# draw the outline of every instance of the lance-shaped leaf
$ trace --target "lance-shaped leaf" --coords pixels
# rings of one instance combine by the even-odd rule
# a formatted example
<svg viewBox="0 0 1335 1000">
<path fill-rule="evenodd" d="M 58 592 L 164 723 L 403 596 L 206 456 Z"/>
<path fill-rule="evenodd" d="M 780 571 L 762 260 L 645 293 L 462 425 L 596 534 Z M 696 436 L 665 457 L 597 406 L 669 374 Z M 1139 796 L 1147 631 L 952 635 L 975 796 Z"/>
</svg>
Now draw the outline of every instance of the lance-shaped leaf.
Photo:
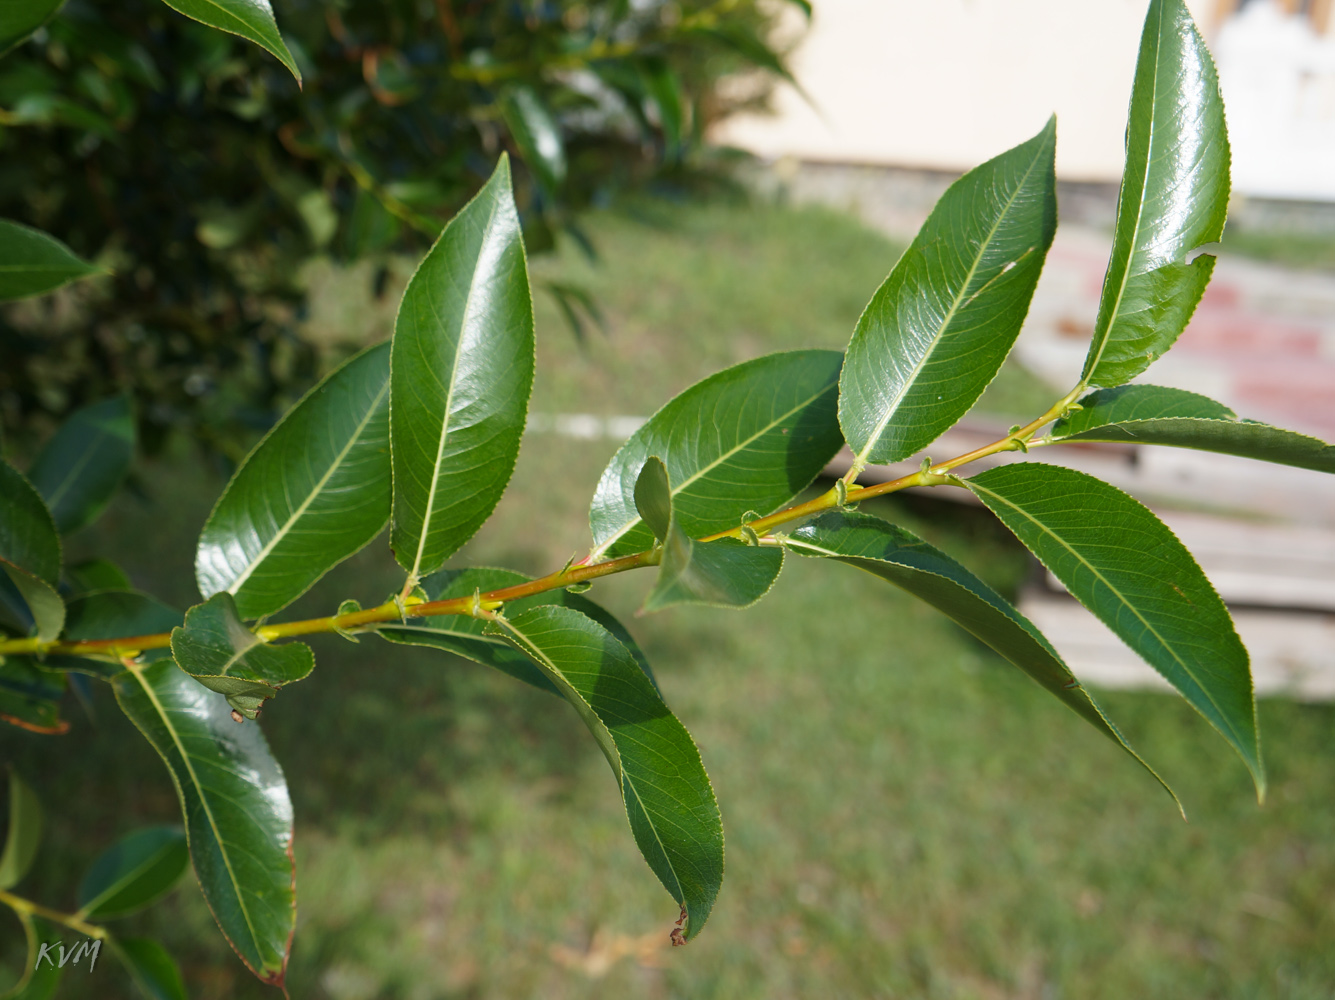
<svg viewBox="0 0 1335 1000">
<path fill-rule="evenodd" d="M 271 614 L 297 598 L 334 566 L 363 547 L 380 533 L 389 518 L 391 494 L 388 434 L 389 344 L 385 343 L 362 352 L 330 374 L 288 412 L 251 453 L 237 471 L 204 526 L 196 552 L 196 576 L 201 593 L 207 598 L 224 591 L 232 594 L 243 619 Z"/>
<path fill-rule="evenodd" d="M 62 938 L 60 926 L 22 910 L 16 910 L 16 914 L 24 930 L 27 948 L 22 974 L 17 983 L 5 992 L 0 992 L 0 1000 L 49 1000 L 54 997 L 65 969 L 58 964 L 58 956 L 49 946 Z M 42 950 L 43 944 L 48 946 L 48 951 L 44 956 Z"/>
<path fill-rule="evenodd" d="M 67 679 L 63 674 L 27 657 L 8 656 L 0 659 L 0 720 L 30 731 L 45 734 L 61 734 L 69 730 L 69 723 L 60 718 L 60 701 L 66 689 Z"/>
<path fill-rule="evenodd" d="M 998 372 L 1024 321 L 1056 224 L 1054 159 L 1055 118 L 1036 137 L 969 172 L 947 189 L 913 242 L 867 306 L 850 341 L 840 385 L 839 420 L 859 466 L 898 461 L 926 447 L 970 409 Z"/>
<path fill-rule="evenodd" d="M 301 73 L 277 26 L 270 0 L 163 0 L 166 4 L 184 15 L 209 26 L 240 36 L 260 46 L 279 59 L 300 84 Z"/>
<path fill-rule="evenodd" d="M 1082 375 L 1083 384 L 1113 388 L 1137 376 L 1173 345 L 1193 313 L 1213 270 L 1214 257 L 1204 254 L 1187 264 L 1189 252 L 1221 239 L 1230 191 L 1230 153 L 1215 67 L 1183 0 L 1152 0 L 1147 14 L 1133 86 L 1126 137 L 1127 159 L 1120 193 L 1114 241 L 1093 336 Z"/>
<path fill-rule="evenodd" d="M 1179 389 L 1142 385 L 1129 385 L 1097 391 L 1079 400 L 1082 407 L 1055 424 L 1049 437 L 1055 441 L 1103 441 L 1175 446 L 1222 453 L 1335 474 L 1335 447 L 1314 437 L 1251 420 L 1239 419 L 1232 409 L 1206 397 Z"/>
<path fill-rule="evenodd" d="M 546 191 L 553 194 L 565 180 L 567 169 L 564 145 L 559 124 L 537 93 L 531 87 L 522 85 L 509 88 L 501 99 L 500 106 L 505 123 L 514 139 L 525 162 Z"/>
<path fill-rule="evenodd" d="M 41 805 L 35 794 L 11 766 L 8 770 L 9 785 L 6 836 L 3 850 L 0 854 L 0 890 L 7 890 L 18 884 L 29 871 L 40 845 L 43 819 Z"/>
<path fill-rule="evenodd" d="M 100 270 L 76 257 L 65 244 L 43 232 L 11 221 L 0 220 L 0 301 L 19 299 L 49 292 L 71 281 L 96 273 Z"/>
<path fill-rule="evenodd" d="M 174 960 L 158 942 L 144 938 L 111 938 L 110 943 L 113 952 L 123 965 L 142 994 L 150 1000 L 188 1000 L 183 978 Z"/>
<path fill-rule="evenodd" d="M 1261 796 L 1265 787 L 1248 654 L 1237 634 L 1227 609 L 1188 550 L 1151 511 L 1118 489 L 1084 473 L 1046 464 L 1019 463 L 991 469 L 960 483 L 974 493 L 1086 607 L 1180 691 L 1244 758 Z"/>
<path fill-rule="evenodd" d="M 225 936 L 246 965 L 264 982 L 282 985 L 296 914 L 292 844 L 292 805 L 281 769 L 272 756 L 258 725 L 235 723 L 225 698 L 209 690 L 166 659 L 144 665 L 132 663 L 112 682 L 119 705 L 165 760 L 182 803 L 191 858 L 204 896 Z"/>
<path fill-rule="evenodd" d="M 941 551 L 904 529 L 870 515 L 831 511 L 803 525 L 786 540 L 787 546 L 800 554 L 833 558 L 882 578 L 931 605 L 1000 654 L 1131 755 L 1180 803 L 1170 787 L 1133 749 L 1034 624 L 974 574 Z"/>
<path fill-rule="evenodd" d="M 713 791 L 691 736 L 666 706 L 627 648 L 605 628 L 571 608 L 539 607 L 492 623 L 487 630 L 506 637 L 535 662 L 573 706 L 593 734 L 618 779 L 634 838 L 651 868 L 686 913 L 685 938 L 692 938 L 705 924 L 723 877 L 723 831 Z"/>
<path fill-rule="evenodd" d="M 29 479 L 45 499 L 57 527 L 62 534 L 69 534 L 91 523 L 105 508 L 129 470 L 134 451 L 135 430 L 129 397 L 117 396 L 78 410 L 67 419 L 38 455 L 28 473 Z"/>
<path fill-rule="evenodd" d="M 79 918 L 91 920 L 104 920 L 127 915 L 144 908 L 172 890 L 190 863 L 185 833 L 180 828 L 159 826 L 141 829 L 128 834 L 101 854 L 89 868 L 78 888 Z"/>
<path fill-rule="evenodd" d="M 24 476 L 0 458 L 0 561 L 7 567 L 17 567 L 53 585 L 58 584 L 61 562 L 61 544 L 54 520 L 39 492 Z"/>
<path fill-rule="evenodd" d="M 771 512 L 810 484 L 842 444 L 837 419 L 837 385 L 842 357 L 838 352 L 814 350 L 773 354 L 732 367 L 700 381 L 670 401 L 628 439 L 603 472 L 589 512 L 595 546 L 593 557 L 616 556 L 646 549 L 654 542 L 652 533 L 635 506 L 635 485 L 648 457 L 661 456 L 670 477 L 674 512 L 683 531 L 696 537 L 735 526 L 746 511 Z"/>
<path fill-rule="evenodd" d="M 670 162 L 681 158 L 685 118 L 681 80 L 668 62 L 661 58 L 651 58 L 645 60 L 639 69 L 644 88 L 657 109 L 659 124 L 663 134 L 665 156 Z"/>
<path fill-rule="evenodd" d="M 10 0 L 0 5 L 0 55 L 5 54 L 25 40 L 48 20 L 62 4 L 64 0 Z"/>
<path fill-rule="evenodd" d="M 414 581 L 433 572 L 473 534 L 493 511 L 514 469 L 534 372 L 534 334 L 531 296 L 517 212 L 512 196 L 508 160 L 503 156 L 489 182 L 447 226 L 405 289 L 392 341 L 390 431 L 394 490 L 391 544 L 397 559 Z"/>
<path fill-rule="evenodd" d="M 271 646 L 242 623 L 231 594 L 221 593 L 187 612 L 184 625 L 173 630 L 171 636 L 171 651 L 178 665 L 207 688 L 225 695 L 231 707 L 248 719 L 254 719 L 265 701 L 275 696 L 281 686 L 304 679 L 314 667 L 314 656 L 309 646 L 296 642 Z"/>
<path fill-rule="evenodd" d="M 502 637 L 485 633 L 485 621 L 463 615 L 418 618 L 377 626 L 376 633 L 395 643 L 439 648 L 497 669 L 531 685 L 557 695 L 561 693 L 534 663 Z M 506 613 L 516 614 L 533 607 L 551 605 L 571 608 L 589 617 L 613 634 L 631 653 L 642 670 L 657 690 L 657 683 L 646 657 L 626 628 L 604 608 L 586 597 L 561 589 L 506 603 Z M 431 600 L 462 598 L 529 582 L 531 578 L 513 571 L 487 567 L 473 567 L 462 570 L 444 570 L 424 580 L 422 587 Z"/>
</svg>

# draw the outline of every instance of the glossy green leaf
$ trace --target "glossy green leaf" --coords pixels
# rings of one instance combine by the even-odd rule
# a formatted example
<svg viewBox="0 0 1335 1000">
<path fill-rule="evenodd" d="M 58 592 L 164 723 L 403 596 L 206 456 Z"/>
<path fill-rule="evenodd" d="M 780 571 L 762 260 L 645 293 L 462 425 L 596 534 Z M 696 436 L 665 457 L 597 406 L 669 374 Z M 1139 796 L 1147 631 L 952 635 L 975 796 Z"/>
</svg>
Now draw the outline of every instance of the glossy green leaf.
<svg viewBox="0 0 1335 1000">
<path fill-rule="evenodd" d="M 1049 436 L 1055 441 L 1102 441 L 1174 446 L 1222 453 L 1335 474 L 1335 447 L 1317 438 L 1254 421 L 1239 419 L 1232 409 L 1206 397 L 1178 389 L 1144 385 L 1129 385 L 1111 389 L 1099 390 L 1079 400 L 1081 408 L 1055 424 Z"/>
<path fill-rule="evenodd" d="M 279 59 L 300 84 L 301 75 L 296 62 L 279 32 L 269 0 L 162 0 L 169 6 L 186 16 L 207 25 L 241 37 L 255 43 Z"/>
<path fill-rule="evenodd" d="M 232 594 L 242 618 L 256 618 L 276 612 L 301 595 L 334 566 L 362 548 L 380 533 L 389 518 L 391 495 L 388 435 L 389 345 L 384 343 L 363 351 L 322 380 L 269 432 L 236 472 L 203 528 L 196 553 L 196 579 L 205 598 L 224 592 Z"/>
<path fill-rule="evenodd" d="M 311 648 L 300 641 L 271 646 L 242 623 L 232 596 L 224 592 L 189 610 L 183 626 L 173 629 L 171 636 L 171 651 L 178 665 L 207 688 L 225 695 L 229 704 L 245 718 L 254 719 L 265 701 L 275 696 L 282 686 L 304 679 L 315 666 Z"/>
<path fill-rule="evenodd" d="M 1111 388 L 1133 379 L 1173 345 L 1190 318 L 1212 274 L 1215 258 L 1204 254 L 1187 264 L 1189 252 L 1221 239 L 1230 191 L 1230 152 L 1214 63 L 1182 0 L 1152 0 L 1146 19 L 1134 81 L 1126 137 L 1127 160 L 1120 192 L 1115 236 L 1092 341 L 1082 374 L 1084 384 Z"/>
<path fill-rule="evenodd" d="M 1141 764 L 1177 801 L 1177 797 L 1159 775 L 1136 753 L 1044 636 L 1026 617 L 965 567 L 909 531 L 870 515 L 833 511 L 808 522 L 787 537 L 786 545 L 799 554 L 832 558 L 882 578 L 936 608 L 1031 677 L 1037 683 L 1104 734 Z"/>
<path fill-rule="evenodd" d="M 60 926 L 23 911 L 15 911 L 24 930 L 27 947 L 23 970 L 19 981 L 10 989 L 0 994 L 0 1000 L 50 1000 L 55 994 L 64 973 L 58 962 L 58 954 L 51 948 L 43 956 L 42 945 L 61 941 L 63 934 Z"/>
<path fill-rule="evenodd" d="M 5 0 L 0 6 L 0 55 L 6 54 L 26 39 L 52 16 L 65 0 Z"/>
<path fill-rule="evenodd" d="M 685 938 L 694 937 L 706 923 L 723 877 L 723 831 L 713 791 L 691 736 L 663 702 L 626 647 L 602 626 L 571 608 L 537 607 L 488 625 L 488 632 L 506 637 L 537 664 L 573 706 L 596 739 L 618 779 L 633 834 L 644 858 L 686 914 Z"/>
<path fill-rule="evenodd" d="M 534 335 L 532 303 L 517 211 L 512 196 L 508 160 L 503 156 L 486 187 L 449 223 L 416 272 L 403 295 L 392 342 L 390 431 L 394 490 L 391 544 L 397 559 L 415 581 L 432 572 L 473 535 L 494 509 L 513 471 L 524 426 L 534 370 Z"/>
<path fill-rule="evenodd" d="M 1262 796 L 1265 787 L 1248 654 L 1235 630 L 1229 612 L 1187 549 L 1154 514 L 1130 496 L 1089 475 L 1060 467 L 1035 463 L 1019 463 L 993 468 L 962 482 L 1027 546 L 1076 598 L 1178 689 L 1243 757 Z"/>
<path fill-rule="evenodd" d="M 43 816 L 40 802 L 33 791 L 11 766 L 8 770 L 9 784 L 6 836 L 3 849 L 0 853 L 0 890 L 7 890 L 18 884 L 28 874 L 41 842 Z"/>
<path fill-rule="evenodd" d="M 60 701 L 66 689 L 67 679 L 63 674 L 27 657 L 9 656 L 0 659 L 0 720 L 31 732 L 56 735 L 69 731 L 69 723 L 60 718 Z"/>
<path fill-rule="evenodd" d="M 637 478 L 633 496 L 635 507 L 642 520 L 651 530 L 655 538 L 661 542 L 668 536 L 672 510 L 672 499 L 668 475 L 664 462 L 658 456 L 651 456 L 646 461 Z"/>
<path fill-rule="evenodd" d="M 560 691 L 532 661 L 499 636 L 485 634 L 485 621 L 467 616 L 437 616 L 409 619 L 404 622 L 381 625 L 375 630 L 390 642 L 439 648 L 499 670 L 533 686 L 558 695 Z M 573 609 L 592 619 L 613 634 L 630 652 L 656 689 L 657 683 L 647 659 L 631 635 L 617 619 L 594 601 L 566 590 L 555 590 L 505 604 L 507 614 L 516 614 L 537 606 L 554 605 Z M 431 601 L 470 596 L 529 582 L 530 577 L 509 570 L 474 566 L 463 570 L 444 570 L 426 579 L 422 585 Z"/>
<path fill-rule="evenodd" d="M 61 562 L 61 544 L 54 520 L 41 496 L 33 485 L 20 473 L 0 458 L 0 564 L 20 568 L 52 585 L 58 584 Z"/>
<path fill-rule="evenodd" d="M 62 534 L 69 534 L 87 525 L 102 513 L 129 470 L 135 446 L 135 430 L 129 397 L 117 396 L 78 410 L 67 419 L 38 455 L 28 473 L 30 481 L 45 499 L 57 527 Z"/>
<path fill-rule="evenodd" d="M 536 91 L 527 86 L 515 86 L 507 90 L 500 103 L 503 118 L 526 164 L 546 191 L 553 194 L 565 180 L 567 168 L 564 144 L 559 124 Z"/>
<path fill-rule="evenodd" d="M 111 560 L 103 558 L 93 558 L 66 569 L 66 575 L 75 593 L 84 594 L 99 591 L 124 591 L 133 589 L 132 583 L 124 570 Z"/>
<path fill-rule="evenodd" d="M 590 522 L 595 544 L 593 558 L 622 555 L 649 548 L 654 538 L 635 506 L 634 487 L 648 457 L 657 455 L 664 460 L 672 486 L 673 509 L 683 531 L 694 538 L 736 526 L 746 511 L 772 512 L 812 482 L 842 444 L 837 419 L 837 385 L 842 355 L 832 351 L 812 350 L 772 354 L 728 368 L 690 387 L 670 401 L 628 439 L 604 470 L 591 505 Z"/>
<path fill-rule="evenodd" d="M 27 226 L 0 219 L 0 301 L 13 300 L 46 293 L 74 280 L 98 273 L 99 269 L 77 258 L 65 244 L 45 233 Z"/>
<path fill-rule="evenodd" d="M 258 725 L 234 722 L 227 701 L 164 659 L 145 665 L 132 664 L 112 682 L 119 705 L 165 760 L 181 800 L 191 857 L 204 896 L 223 933 L 246 965 L 264 982 L 282 985 L 296 914 L 292 849 L 293 810 L 282 771 L 270 752 Z"/>
<path fill-rule="evenodd" d="M 185 834 L 180 828 L 159 826 L 141 829 L 128 834 L 100 855 L 89 868 L 78 888 L 79 915 L 82 919 L 98 921 L 124 916 L 146 907 L 172 890 L 189 865 L 189 853 Z"/>
<path fill-rule="evenodd" d="M 840 384 L 839 421 L 859 464 L 899 462 L 927 446 L 971 408 L 1002 366 L 1023 323 L 1056 226 L 1054 157 L 1056 124 L 1053 118 L 1037 136 L 965 174 L 945 192 L 914 240 L 864 310 L 850 342 Z"/>
<path fill-rule="evenodd" d="M 772 587 L 783 566 L 783 550 L 775 546 L 754 546 L 728 537 L 707 543 L 693 540 L 674 522 L 664 544 L 658 576 L 642 607 L 642 613 L 656 612 L 679 604 L 703 604 L 717 607 L 746 608 L 759 601 Z"/>
<path fill-rule="evenodd" d="M 8 581 L 21 597 L 27 613 L 31 620 L 36 637 L 44 641 L 54 640 L 60 635 L 64 625 L 66 610 L 64 602 L 57 590 L 49 583 L 39 577 L 0 559 L 0 566 Z"/>
<path fill-rule="evenodd" d="M 183 979 L 175 961 L 157 941 L 144 938 L 115 938 L 111 940 L 111 950 L 121 962 L 142 994 L 150 1000 L 189 1000 Z"/>
</svg>

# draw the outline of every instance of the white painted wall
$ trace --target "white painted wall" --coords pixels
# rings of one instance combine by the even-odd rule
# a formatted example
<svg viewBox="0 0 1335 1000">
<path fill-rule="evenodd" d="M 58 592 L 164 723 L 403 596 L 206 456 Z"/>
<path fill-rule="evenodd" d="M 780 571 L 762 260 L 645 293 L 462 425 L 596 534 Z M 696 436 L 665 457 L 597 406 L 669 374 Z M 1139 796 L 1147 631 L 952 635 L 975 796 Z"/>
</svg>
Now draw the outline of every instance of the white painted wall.
<svg viewBox="0 0 1335 1000">
<path fill-rule="evenodd" d="M 815 0 L 814 25 L 793 58 L 794 73 L 815 100 L 816 111 L 789 87 L 778 94 L 776 118 L 747 117 L 728 122 L 716 137 L 768 157 L 794 156 L 808 160 L 966 169 L 1031 136 L 1054 110 L 1059 119 L 1057 161 L 1059 175 L 1066 179 L 1114 181 L 1121 176 L 1126 112 L 1146 0 Z M 1211 23 L 1214 0 L 1188 0 L 1188 4 L 1218 54 L 1237 166 L 1236 188 L 1243 193 L 1335 199 L 1335 44 L 1268 9 L 1268 0 L 1259 0 L 1217 32 Z M 1281 22 L 1278 33 L 1258 24 L 1264 19 Z M 1295 44 L 1295 30 L 1307 34 Z"/>
</svg>

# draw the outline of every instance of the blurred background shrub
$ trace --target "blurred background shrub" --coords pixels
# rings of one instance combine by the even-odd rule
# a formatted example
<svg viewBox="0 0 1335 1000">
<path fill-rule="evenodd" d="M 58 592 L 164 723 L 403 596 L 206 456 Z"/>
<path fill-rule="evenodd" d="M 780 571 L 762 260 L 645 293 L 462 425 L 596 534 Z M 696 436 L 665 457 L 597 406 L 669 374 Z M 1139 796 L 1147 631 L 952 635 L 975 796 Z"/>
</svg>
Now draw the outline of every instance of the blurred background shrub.
<svg viewBox="0 0 1335 1000">
<path fill-rule="evenodd" d="M 110 277 L 0 310 L 0 419 L 20 450 L 80 405 L 128 387 L 137 395 L 143 442 L 152 453 L 177 429 L 233 460 L 316 375 L 320 349 L 337 354 L 350 344 L 312 344 L 300 331 L 310 305 L 309 264 L 370 262 L 352 273 L 383 297 L 397 253 L 418 254 L 481 184 L 503 149 L 517 159 L 517 191 L 530 254 L 549 250 L 565 239 L 596 255 L 579 224 L 580 211 L 647 188 L 685 190 L 725 180 L 726 152 L 708 150 L 702 138 L 711 124 L 741 109 L 763 107 L 785 64 L 768 42 L 779 8 L 752 0 L 626 0 L 489 2 L 470 0 L 289 0 L 276 13 L 304 77 L 301 89 L 280 63 L 249 43 L 188 21 L 154 0 L 70 1 L 47 26 L 0 64 L 0 215 L 39 227 L 110 270 Z M 534 290 L 552 298 L 577 334 L 598 314 L 585 289 L 552 279 Z"/>
</svg>

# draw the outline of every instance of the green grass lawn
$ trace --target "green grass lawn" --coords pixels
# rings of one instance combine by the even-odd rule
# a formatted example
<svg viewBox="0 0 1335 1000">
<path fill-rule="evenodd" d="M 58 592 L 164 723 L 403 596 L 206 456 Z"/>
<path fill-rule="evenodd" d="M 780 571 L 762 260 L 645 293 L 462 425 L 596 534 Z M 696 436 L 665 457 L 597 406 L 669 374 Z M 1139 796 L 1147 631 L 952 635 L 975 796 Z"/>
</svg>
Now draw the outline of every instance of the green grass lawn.
<svg viewBox="0 0 1335 1000">
<path fill-rule="evenodd" d="M 728 836 L 727 879 L 708 928 L 685 950 L 666 947 L 676 908 L 636 853 L 607 763 L 567 705 L 478 666 L 425 650 L 317 636 L 317 671 L 273 701 L 261 723 L 288 775 L 296 808 L 300 918 L 290 976 L 293 997 L 339 1000 L 469 998 L 1068 998 L 1211 998 L 1327 1000 L 1335 996 L 1335 709 L 1267 701 L 1260 706 L 1271 779 L 1270 801 L 1258 809 L 1242 764 L 1180 699 L 1152 694 L 1107 694 L 1105 703 L 1133 741 L 1181 792 L 1192 822 L 1113 745 L 931 609 L 849 567 L 793 558 L 772 594 L 750 611 L 680 609 L 636 620 L 647 573 L 604 580 L 589 594 L 623 616 L 652 659 L 669 702 L 697 739 L 718 793 Z M 593 220 L 604 263 L 593 269 L 571 255 L 535 264 L 538 277 L 582 281 L 600 296 L 610 327 L 580 348 L 540 297 L 538 411 L 643 415 L 703 374 L 766 351 L 812 345 L 839 348 L 898 250 L 848 220 L 819 211 L 675 206 L 649 223 L 618 215 Z M 109 841 L 139 823 L 174 821 L 178 807 L 165 769 L 100 689 L 89 722 L 72 706 L 75 730 L 60 739 L 0 730 L 0 753 L 37 786 L 50 812 L 48 841 L 24 892 L 58 907 L 69 906 L 84 864 Z M 544 572 L 587 550 L 586 502 L 615 443 L 531 435 L 499 513 L 456 561 Z M 182 463 L 144 470 L 148 501 L 125 495 L 70 555 L 107 548 L 140 584 L 184 605 L 192 593 L 190 544 L 222 481 Z M 223 944 L 196 888 L 188 881 L 170 901 L 124 924 L 161 937 L 180 958 L 195 998 L 277 996 L 254 982 Z M 1030 571 L 1027 557 L 982 512 L 901 496 L 864 506 L 924 534 L 1008 592 Z M 383 542 L 376 542 L 290 609 L 291 617 L 328 612 L 345 596 L 377 602 L 401 582 Z M 129 993 L 108 959 L 94 974 L 74 971 L 58 996 L 114 1000 Z M 1047 406 L 1030 377 L 1009 371 L 1003 411 Z M 0 953 L 14 963 L 17 925 L 0 917 Z"/>
</svg>

